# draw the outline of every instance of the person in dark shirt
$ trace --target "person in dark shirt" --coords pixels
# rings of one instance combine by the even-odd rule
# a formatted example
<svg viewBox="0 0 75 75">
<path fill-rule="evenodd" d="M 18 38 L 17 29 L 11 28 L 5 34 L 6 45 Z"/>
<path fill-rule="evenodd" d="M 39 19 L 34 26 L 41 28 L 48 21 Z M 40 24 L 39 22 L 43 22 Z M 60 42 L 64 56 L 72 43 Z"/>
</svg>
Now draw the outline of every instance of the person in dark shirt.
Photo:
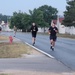
<svg viewBox="0 0 75 75">
<path fill-rule="evenodd" d="M 2 29 L 1 25 L 0 28 L 0 32 L 1 34 Z"/>
<path fill-rule="evenodd" d="M 49 30 L 48 30 L 50 35 L 50 39 L 51 47 L 50 47 L 53 51 L 54 49 L 54 48 L 57 37 L 56 35 L 58 31 L 58 29 L 53 22 L 52 26 L 50 26 Z"/>
<path fill-rule="evenodd" d="M 38 29 L 38 28 L 35 23 L 32 23 L 32 25 L 30 29 L 32 34 L 32 42 L 34 46 L 36 38 L 36 37 Z"/>
</svg>

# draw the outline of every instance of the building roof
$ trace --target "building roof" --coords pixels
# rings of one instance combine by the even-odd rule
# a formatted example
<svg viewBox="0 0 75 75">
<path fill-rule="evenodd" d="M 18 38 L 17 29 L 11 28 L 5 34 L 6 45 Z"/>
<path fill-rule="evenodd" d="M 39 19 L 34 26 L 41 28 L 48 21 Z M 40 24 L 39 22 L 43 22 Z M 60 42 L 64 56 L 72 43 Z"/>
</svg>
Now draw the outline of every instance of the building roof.
<svg viewBox="0 0 75 75">
<path fill-rule="evenodd" d="M 62 21 L 65 19 L 63 18 L 59 18 L 59 22 L 62 23 Z"/>
<path fill-rule="evenodd" d="M 59 18 L 59 22 L 62 23 L 62 21 L 65 19 L 63 18 Z M 54 23 L 57 24 L 57 20 L 53 20 Z"/>
</svg>

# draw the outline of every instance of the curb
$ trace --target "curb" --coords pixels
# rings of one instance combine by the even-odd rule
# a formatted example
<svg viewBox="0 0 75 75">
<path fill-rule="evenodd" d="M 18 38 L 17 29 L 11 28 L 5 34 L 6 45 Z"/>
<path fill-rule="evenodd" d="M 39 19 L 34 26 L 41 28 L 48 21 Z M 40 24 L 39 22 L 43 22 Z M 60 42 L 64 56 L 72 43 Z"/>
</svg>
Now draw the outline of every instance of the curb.
<svg viewBox="0 0 75 75">
<path fill-rule="evenodd" d="M 38 51 L 47 56 L 53 59 L 54 59 L 54 57 L 47 53 L 33 46 L 26 42 L 24 43 L 26 44 Z"/>
<path fill-rule="evenodd" d="M 23 42 L 25 44 L 31 47 L 45 55 L 53 59 L 55 58 L 51 55 L 35 47 L 26 42 L 23 41 L 17 38 L 14 39 L 16 39 Z"/>
</svg>

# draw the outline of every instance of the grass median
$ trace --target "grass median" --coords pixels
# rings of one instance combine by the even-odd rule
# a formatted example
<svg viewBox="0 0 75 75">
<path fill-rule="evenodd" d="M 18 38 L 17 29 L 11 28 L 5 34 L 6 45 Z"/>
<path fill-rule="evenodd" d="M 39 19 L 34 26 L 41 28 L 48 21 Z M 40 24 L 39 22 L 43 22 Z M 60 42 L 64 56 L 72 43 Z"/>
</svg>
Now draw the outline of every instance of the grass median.
<svg viewBox="0 0 75 75">
<path fill-rule="evenodd" d="M 2 36 L 1 34 L 0 39 L 0 41 L 4 41 L 9 40 L 9 37 L 7 36 Z"/>
<path fill-rule="evenodd" d="M 14 42 L 11 44 L 10 45 L 9 40 L 8 38 L 10 37 L 4 36 L 0 36 L 0 54 L 0 58 L 15 58 L 22 57 L 23 54 L 29 55 L 34 54 L 40 53 L 38 52 L 32 48 L 25 44 L 21 42 L 16 43 L 18 42 Z M 1 42 L 2 41 L 6 40 L 5 41 L 7 40 L 8 42 Z"/>
<path fill-rule="evenodd" d="M 13 44 L 2 42 L 4 43 L 0 43 L 0 58 L 14 58 L 21 57 L 21 54 L 29 54 L 29 50 L 28 52 L 29 48 L 27 45 L 26 45 L 22 43 L 11 43 Z"/>
</svg>

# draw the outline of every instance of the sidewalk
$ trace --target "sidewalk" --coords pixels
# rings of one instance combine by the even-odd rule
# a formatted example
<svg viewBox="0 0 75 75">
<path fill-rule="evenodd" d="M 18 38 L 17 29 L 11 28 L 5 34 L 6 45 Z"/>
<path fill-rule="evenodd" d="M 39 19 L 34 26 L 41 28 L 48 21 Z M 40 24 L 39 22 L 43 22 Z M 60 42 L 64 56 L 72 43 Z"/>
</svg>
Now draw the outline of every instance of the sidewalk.
<svg viewBox="0 0 75 75">
<path fill-rule="evenodd" d="M 2 72 L 3 74 L 3 72 L 10 75 L 13 74 L 11 75 L 75 75 L 75 74 L 73 74 L 73 72 L 63 64 L 55 59 L 52 59 L 47 57 L 43 55 L 38 55 L 40 56 L 29 57 L 21 58 L 11 59 L 8 60 L 12 62 L 7 62 L 4 64 L 9 63 L 8 65 L 10 65 L 9 69 L 6 65 L 6 69 L 3 69 Z M 14 66 L 13 67 L 13 68 L 10 67 Z M 22 62 L 19 62 L 20 61 Z"/>
<path fill-rule="evenodd" d="M 0 66 L 1 64 L 0 68 L 0 73 L 4 73 L 10 75 L 75 75 L 74 72 L 70 71 L 72 70 L 66 66 L 59 61 L 58 62 L 55 58 L 53 59 L 49 57 L 48 57 L 45 55 L 37 51 L 37 54 L 29 55 L 26 56 L 21 58 L 15 58 L 11 59 L 13 58 L 9 59 L 0 59 Z M 21 42 L 21 41 L 15 38 L 14 37 L 14 42 Z M 6 68 L 4 69 L 5 68 L 1 68 L 2 67 L 1 66 Z M 10 65 L 9 67 L 7 66 Z M 12 67 L 13 65 L 13 69 Z M 7 62 L 4 62 L 5 61 Z"/>
</svg>

